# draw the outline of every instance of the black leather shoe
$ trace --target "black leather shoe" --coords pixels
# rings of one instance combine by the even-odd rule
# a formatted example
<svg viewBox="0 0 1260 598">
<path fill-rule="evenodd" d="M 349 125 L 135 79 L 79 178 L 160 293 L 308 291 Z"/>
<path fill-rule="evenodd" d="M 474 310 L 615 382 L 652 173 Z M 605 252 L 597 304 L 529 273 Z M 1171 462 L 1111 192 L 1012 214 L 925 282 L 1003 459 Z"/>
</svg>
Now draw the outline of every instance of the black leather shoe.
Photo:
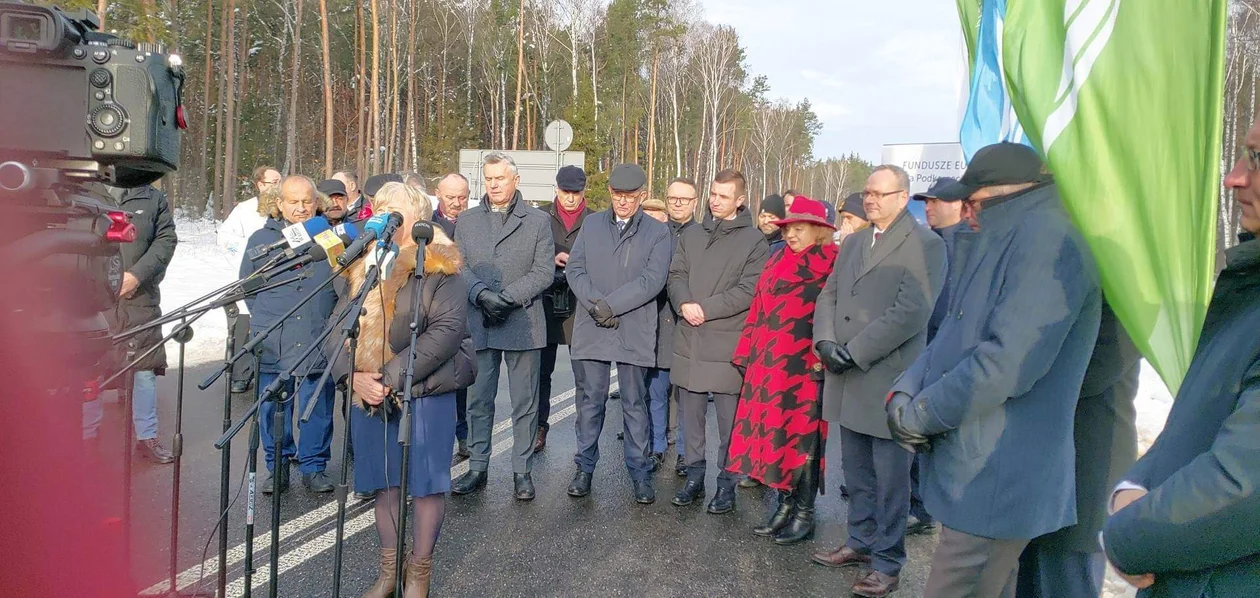
<svg viewBox="0 0 1260 598">
<path fill-rule="evenodd" d="M 332 492 L 335 488 L 333 483 L 325 471 L 319 471 L 312 474 L 302 474 L 302 484 L 310 491 L 320 493 L 325 493 Z"/>
<path fill-rule="evenodd" d="M 656 494 L 650 479 L 636 480 L 633 482 L 634 488 L 634 496 L 636 503 L 645 505 L 654 503 L 656 498 Z"/>
<path fill-rule="evenodd" d="M 664 462 L 664 453 L 652 453 L 649 458 L 649 472 L 656 473 Z"/>
<path fill-rule="evenodd" d="M 451 492 L 455 495 L 467 495 L 481 490 L 485 488 L 487 483 L 487 473 L 483 471 L 469 471 L 456 479 L 452 485 Z"/>
<path fill-rule="evenodd" d="M 250 389 L 250 384 L 248 380 L 233 380 L 230 385 L 230 391 L 234 394 L 242 394 L 247 393 Z"/>
<path fill-rule="evenodd" d="M 265 479 L 260 488 L 261 492 L 269 495 L 273 493 L 278 485 L 280 493 L 287 491 L 289 483 L 287 462 L 283 467 L 281 467 L 279 472 L 273 472 Z M 276 481 L 277 474 L 281 480 Z"/>
<path fill-rule="evenodd" d="M 685 463 L 683 455 L 679 455 L 676 460 L 675 467 L 675 472 L 676 476 L 681 477 L 685 477 L 687 474 L 687 467 Z"/>
<path fill-rule="evenodd" d="M 672 504 L 680 507 L 689 506 L 695 501 L 704 497 L 705 493 L 705 488 L 703 482 L 698 482 L 689 480 L 679 492 L 675 495 L 671 501 Z"/>
<path fill-rule="evenodd" d="M 514 474 L 515 499 L 523 501 L 529 501 L 535 499 L 535 488 L 532 479 L 531 474 L 526 473 L 524 474 Z"/>
<path fill-rule="evenodd" d="M 156 438 L 137 441 L 135 447 L 136 454 L 141 458 L 160 464 L 171 464 L 174 460 L 174 455 L 168 450 L 160 444 Z"/>
<path fill-rule="evenodd" d="M 781 529 L 774 537 L 775 545 L 786 546 L 797 544 L 813 537 L 815 528 L 814 508 L 799 507 L 788 525 Z"/>
<path fill-rule="evenodd" d="M 778 507 L 767 523 L 757 527 L 752 530 L 753 534 L 762 537 L 773 537 L 790 523 L 794 511 L 795 501 L 791 493 L 783 491 L 778 491 Z"/>
<path fill-rule="evenodd" d="M 592 474 L 579 470 L 575 474 L 572 481 L 567 490 L 568 495 L 579 498 L 587 496 L 591 491 Z"/>
<path fill-rule="evenodd" d="M 720 486 L 715 495 L 708 505 L 707 512 L 711 514 L 723 514 L 731 512 L 735 510 L 735 494 L 733 488 L 722 488 Z"/>
<path fill-rule="evenodd" d="M 374 492 L 356 492 L 352 494 L 357 500 L 362 501 L 370 501 L 375 499 L 377 492 L 373 491 Z"/>
</svg>

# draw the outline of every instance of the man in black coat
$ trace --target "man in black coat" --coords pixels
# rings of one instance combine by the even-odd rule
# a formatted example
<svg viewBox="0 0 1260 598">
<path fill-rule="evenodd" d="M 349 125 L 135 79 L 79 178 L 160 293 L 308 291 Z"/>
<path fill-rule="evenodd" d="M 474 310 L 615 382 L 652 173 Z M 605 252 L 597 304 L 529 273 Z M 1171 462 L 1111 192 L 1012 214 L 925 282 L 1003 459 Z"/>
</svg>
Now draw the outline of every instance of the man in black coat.
<svg viewBox="0 0 1260 598">
<path fill-rule="evenodd" d="M 572 248 L 572 256 L 566 268 L 568 281 L 577 302 L 571 352 L 576 391 L 578 449 L 574 459 L 578 469 L 567 493 L 574 497 L 589 495 L 593 471 L 599 458 L 598 442 L 603 426 L 613 363 L 617 368 L 623 424 L 623 451 L 634 489 L 634 499 L 641 505 L 655 502 L 655 491 L 651 481 L 650 420 L 645 387 L 648 371 L 656 362 L 657 295 L 665 285 L 672 251 L 668 227 L 638 210 L 646 195 L 647 178 L 641 167 L 631 164 L 615 165 L 608 180 L 613 202 L 609 210 L 589 215 Z"/>
<path fill-rule="evenodd" d="M 112 190 L 121 209 L 133 214 L 131 221 L 138 233 L 134 242 L 119 244 L 124 270 L 120 299 L 114 314 L 119 331 L 142 325 L 161 317 L 159 285 L 163 279 L 177 244 L 176 229 L 166 195 L 149 184 L 138 188 Z M 156 376 L 163 374 L 167 366 L 165 348 L 160 348 L 135 366 L 132 399 L 132 415 L 136 440 L 135 449 L 138 455 L 153 462 L 165 464 L 173 461 L 173 455 L 157 441 L 158 426 Z M 161 328 L 154 328 L 129 339 L 126 349 L 129 354 L 139 355 L 160 341 L 163 336 Z"/>
<path fill-rule="evenodd" d="M 552 234 L 555 244 L 555 270 L 552 286 L 541 296 L 547 323 L 547 346 L 542 350 L 538 398 L 538 428 L 534 448 L 535 452 L 542 451 L 545 447 L 549 424 L 552 381 L 559 345 L 570 345 L 576 312 L 576 301 L 565 277 L 565 271 L 571 250 L 585 219 L 594 212 L 587 207 L 585 196 L 586 174 L 580 167 L 570 165 L 560 168 L 556 176 L 556 192 L 554 201 L 545 211 L 550 218 Z"/>
<path fill-rule="evenodd" d="M 459 173 L 449 173 L 440 179 L 436 187 L 439 206 L 433 217 L 433 222 L 442 228 L 448 238 L 454 239 L 458 216 L 467 208 L 470 191 L 468 179 Z M 467 388 L 456 391 L 456 407 L 457 413 L 456 436 L 458 444 L 454 460 L 459 461 L 469 458 L 467 415 Z"/>
<path fill-rule="evenodd" d="M 670 300 L 681 317 L 675 332 L 675 355 L 670 378 L 679 391 L 688 469 L 687 482 L 671 501 L 676 506 L 686 506 L 704 497 L 707 406 L 711 396 L 715 406 L 719 433 L 718 489 L 707 509 L 712 515 L 734 511 L 736 475 L 726 470 L 727 455 L 743 376 L 731 363 L 768 251 L 768 244 L 746 208 L 746 182 L 741 172 L 725 169 L 716 175 L 709 192 L 709 214 L 701 225 L 685 229 L 672 261 L 667 284 Z"/>
<path fill-rule="evenodd" d="M 674 333 L 678 316 L 669 300 L 668 285 L 658 297 L 659 312 L 658 347 L 658 365 L 648 377 L 649 396 L 661 391 L 662 385 L 668 394 L 667 439 L 675 443 L 677 456 L 675 464 L 675 472 L 678 477 L 684 477 L 688 474 L 685 460 L 685 443 L 682 439 L 681 424 L 681 412 L 679 408 L 677 387 L 673 386 L 670 376 L 674 353 Z M 694 180 L 687 177 L 678 177 L 669 182 L 666 193 L 666 204 L 672 240 L 672 248 L 676 251 L 683 232 L 695 224 L 694 217 L 698 195 L 698 188 Z"/>
<path fill-rule="evenodd" d="M 1260 337 L 1255 330 L 1260 318 L 1260 241 L 1254 237 L 1260 230 L 1260 126 L 1258 122 L 1246 135 L 1242 155 L 1224 181 L 1240 205 L 1242 227 L 1247 231 L 1239 244 L 1226 251 L 1226 268 L 1218 277 L 1194 357 L 1181 384 L 1163 431 L 1145 455 L 1123 476 L 1112 499 L 1112 512 L 1100 537 L 1109 561 L 1129 582 L 1143 589 L 1142 597 L 1191 596 L 1219 597 L 1256 596 L 1260 573 L 1260 431 Z"/>
<path fill-rule="evenodd" d="M 1139 385 L 1140 355 L 1108 304 L 1104 299 L 1098 337 L 1084 380 L 1074 416 L 1075 471 L 1077 523 L 1033 540 L 1021 554 L 1016 589 L 1016 598 L 1068 598 L 1099 595 L 1104 580 L 1105 560 L 1097 539 L 1107 516 L 1106 505 L 1111 490 L 1136 459 L 1137 441 L 1135 400 Z"/>
</svg>

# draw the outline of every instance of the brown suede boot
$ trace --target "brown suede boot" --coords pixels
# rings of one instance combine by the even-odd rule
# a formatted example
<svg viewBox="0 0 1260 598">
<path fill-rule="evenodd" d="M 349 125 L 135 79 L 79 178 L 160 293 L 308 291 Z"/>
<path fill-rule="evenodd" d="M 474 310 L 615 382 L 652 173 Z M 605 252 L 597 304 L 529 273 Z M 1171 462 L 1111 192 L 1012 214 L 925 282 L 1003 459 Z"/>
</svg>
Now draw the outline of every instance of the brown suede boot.
<svg viewBox="0 0 1260 598">
<path fill-rule="evenodd" d="M 390 598 L 394 596 L 396 588 L 395 578 L 396 578 L 396 549 L 381 549 L 381 566 L 379 575 L 375 584 L 364 594 L 363 598 Z"/>
<path fill-rule="evenodd" d="M 426 557 L 420 557 L 413 555 L 409 555 L 406 566 L 403 598 L 428 598 L 433 560 L 432 556 Z"/>
</svg>

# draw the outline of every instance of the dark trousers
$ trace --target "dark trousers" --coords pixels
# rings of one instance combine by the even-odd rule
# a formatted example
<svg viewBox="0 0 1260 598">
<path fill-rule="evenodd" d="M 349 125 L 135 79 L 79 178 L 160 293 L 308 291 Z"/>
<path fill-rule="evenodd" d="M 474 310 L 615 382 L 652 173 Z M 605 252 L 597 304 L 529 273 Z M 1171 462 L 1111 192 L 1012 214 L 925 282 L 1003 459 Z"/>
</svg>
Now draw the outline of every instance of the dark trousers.
<svg viewBox="0 0 1260 598">
<path fill-rule="evenodd" d="M 683 388 L 678 388 L 681 416 L 680 425 L 682 429 L 686 451 L 684 460 L 688 468 L 687 480 L 703 483 L 706 472 L 706 436 L 709 393 L 696 393 Z M 717 479 L 719 488 L 732 489 L 737 481 L 737 477 L 726 469 L 731 437 L 739 397 L 734 394 L 711 393 L 716 413 L 719 434 L 718 475 Z"/>
<path fill-rule="evenodd" d="M 599 439 L 603 428 L 609 392 L 612 363 L 588 360 L 572 360 L 576 391 L 575 395 L 577 448 L 574 459 L 578 469 L 592 474 L 599 459 Z M 617 368 L 623 424 L 623 449 L 626 466 L 632 479 L 640 480 L 649 478 L 649 435 L 650 425 L 645 384 L 647 368 L 618 363 Z"/>
<path fill-rule="evenodd" d="M 910 471 L 910 498 L 909 515 L 915 517 L 919 522 L 928 523 L 935 521 L 927 511 L 919 491 L 919 472 L 921 459 L 916 455 L 912 459 Z"/>
<path fill-rule="evenodd" d="M 549 344 L 540 351 L 541 360 L 539 376 L 538 406 L 537 410 L 538 416 L 538 428 L 549 431 L 549 419 L 551 407 L 552 389 L 552 377 L 554 373 L 557 358 L 558 344 Z"/>
<path fill-rule="evenodd" d="M 466 441 L 468 436 L 467 411 L 467 389 L 456 390 L 456 413 L 457 417 L 456 428 L 456 439 Z"/>
<path fill-rule="evenodd" d="M 646 375 L 647 401 L 650 413 L 651 453 L 663 453 L 668 449 L 667 428 L 669 419 L 670 395 L 670 371 L 666 369 L 649 368 Z"/>
<path fill-rule="evenodd" d="M 909 505 L 909 473 L 913 454 L 901 447 L 893 441 L 855 432 L 841 426 L 841 458 L 845 484 L 849 493 L 848 526 L 849 533 L 848 546 L 857 552 L 871 555 L 873 569 L 890 576 L 897 576 L 906 560 L 905 535 Z"/>
<path fill-rule="evenodd" d="M 507 351 L 488 349 L 477 351 L 478 370 L 477 379 L 469 389 L 467 418 L 469 427 L 470 471 L 487 472 L 493 434 L 495 406 L 501 365 L 506 363 L 512 414 L 512 431 L 513 439 L 512 462 L 514 473 L 523 474 L 532 472 L 534 440 L 537 428 L 536 418 L 539 363 L 539 350 Z"/>
<path fill-rule="evenodd" d="M 1029 543 L 1028 539 L 993 539 L 976 536 L 942 526 L 939 542 L 932 558 L 931 568 L 924 593 L 924 598 L 1012 598 L 1015 594 L 1016 581 L 1021 554 Z"/>
<path fill-rule="evenodd" d="M 1101 551 L 1085 552 L 1051 547 L 1034 543 L 1025 548 L 1019 559 L 1015 597 L 1020 598 L 1070 598 L 1099 596 L 1103 585 L 1105 573 L 1105 557 Z"/>
</svg>

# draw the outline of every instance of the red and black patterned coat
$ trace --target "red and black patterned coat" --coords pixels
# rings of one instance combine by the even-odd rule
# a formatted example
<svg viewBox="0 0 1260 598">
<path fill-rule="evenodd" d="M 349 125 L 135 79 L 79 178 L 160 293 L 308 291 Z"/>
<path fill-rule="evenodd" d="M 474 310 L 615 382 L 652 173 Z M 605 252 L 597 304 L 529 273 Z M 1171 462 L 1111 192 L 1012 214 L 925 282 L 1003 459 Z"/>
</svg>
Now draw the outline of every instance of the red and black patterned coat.
<svg viewBox="0 0 1260 598">
<path fill-rule="evenodd" d="M 775 489 L 790 490 L 795 486 L 810 457 L 821 458 L 827 427 L 821 416 L 821 395 L 822 365 L 812 349 L 814 313 L 817 299 L 839 253 L 835 245 L 815 245 L 798 254 L 786 247 L 771 258 L 762 274 L 732 363 L 745 372 L 730 445 L 728 470 L 747 475 Z"/>
</svg>

